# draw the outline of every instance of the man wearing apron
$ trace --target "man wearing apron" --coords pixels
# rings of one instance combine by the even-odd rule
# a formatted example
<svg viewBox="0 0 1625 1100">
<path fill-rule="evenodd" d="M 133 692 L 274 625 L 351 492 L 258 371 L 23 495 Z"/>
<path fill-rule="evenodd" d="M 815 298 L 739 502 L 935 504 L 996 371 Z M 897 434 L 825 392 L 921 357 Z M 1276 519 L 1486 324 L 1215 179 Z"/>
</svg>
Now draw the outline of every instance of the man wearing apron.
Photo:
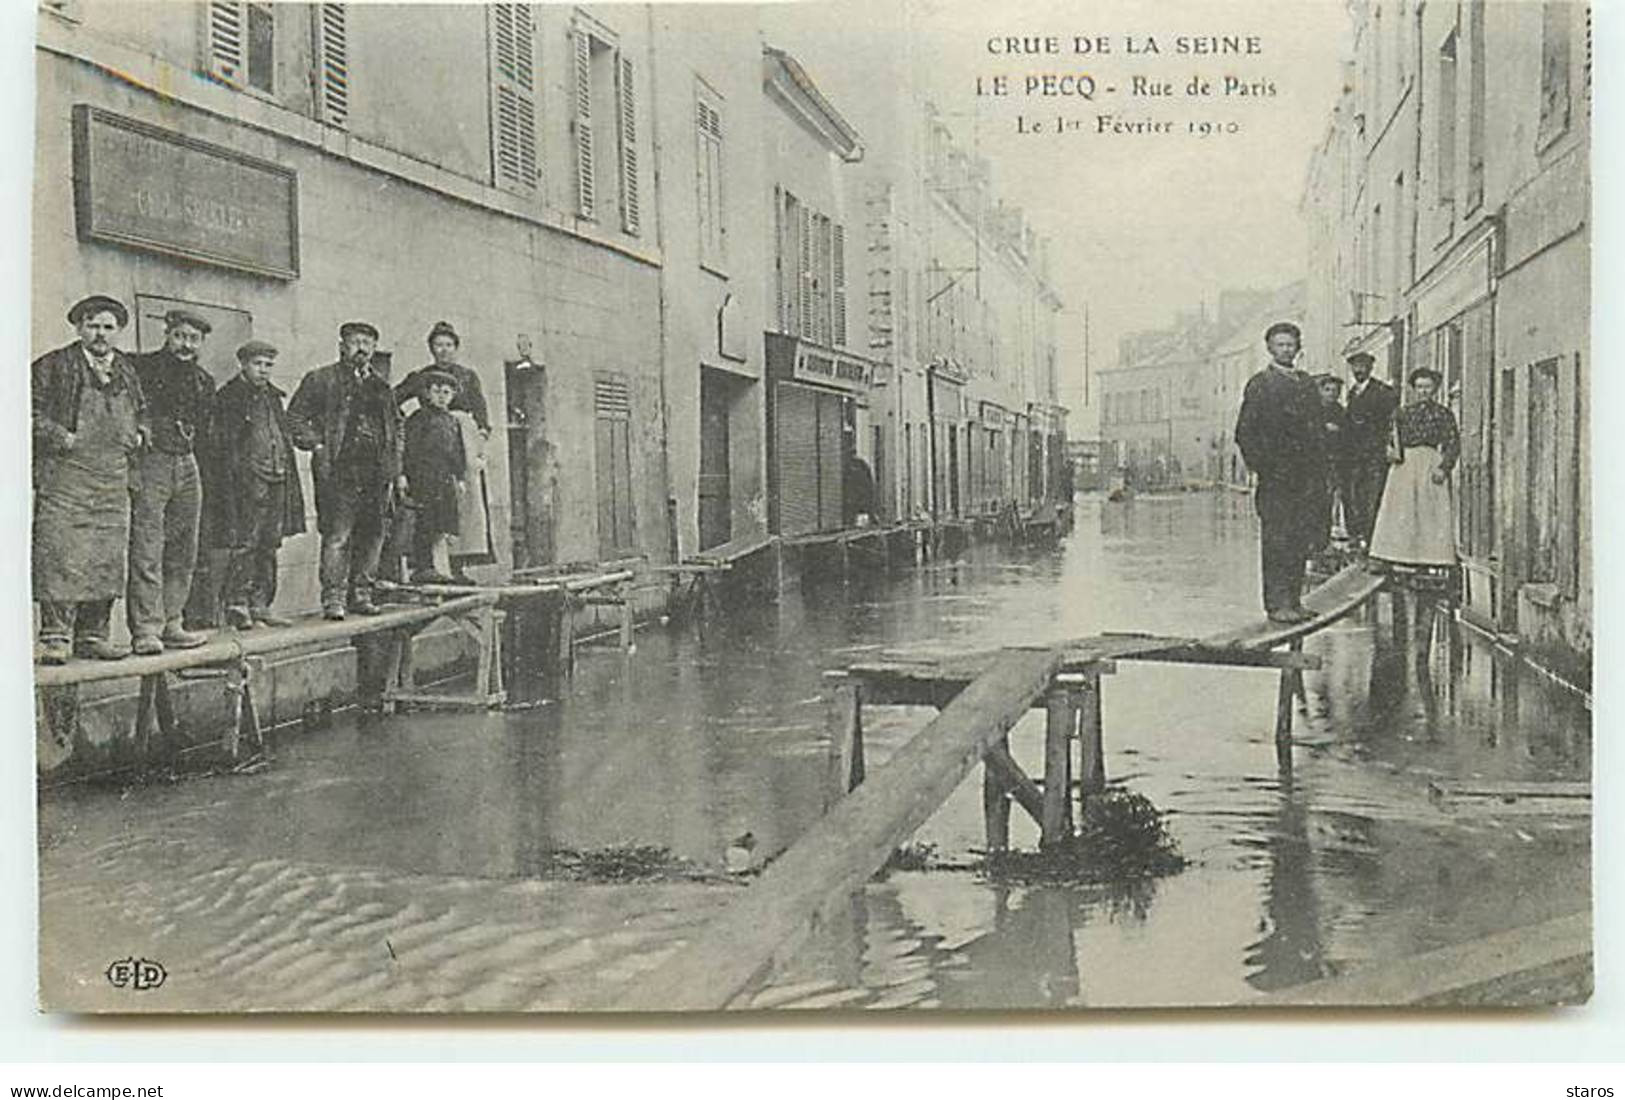
<svg viewBox="0 0 1625 1100">
<path fill-rule="evenodd" d="M 34 513 L 32 572 L 34 596 L 39 605 L 41 662 L 62 665 L 72 656 L 109 660 L 125 657 L 128 651 L 110 640 L 112 602 L 125 593 L 132 461 L 144 438 L 146 409 L 139 378 L 130 360 L 111 343 L 128 322 L 128 310 L 115 299 L 99 295 L 81 300 L 67 313 L 80 338 L 35 360 L 31 369 Z"/>
</svg>

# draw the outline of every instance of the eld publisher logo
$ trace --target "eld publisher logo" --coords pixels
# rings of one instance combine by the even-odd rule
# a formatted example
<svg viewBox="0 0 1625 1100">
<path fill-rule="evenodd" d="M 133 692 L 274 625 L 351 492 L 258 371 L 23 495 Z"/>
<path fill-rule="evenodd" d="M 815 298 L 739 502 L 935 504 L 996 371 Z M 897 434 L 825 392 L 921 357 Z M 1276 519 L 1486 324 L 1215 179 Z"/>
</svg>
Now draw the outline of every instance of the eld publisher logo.
<svg viewBox="0 0 1625 1100">
<path fill-rule="evenodd" d="M 116 988 L 142 991 L 153 990 L 163 985 L 168 973 L 160 963 L 151 960 L 128 957 L 110 964 L 106 971 L 107 980 Z"/>
</svg>

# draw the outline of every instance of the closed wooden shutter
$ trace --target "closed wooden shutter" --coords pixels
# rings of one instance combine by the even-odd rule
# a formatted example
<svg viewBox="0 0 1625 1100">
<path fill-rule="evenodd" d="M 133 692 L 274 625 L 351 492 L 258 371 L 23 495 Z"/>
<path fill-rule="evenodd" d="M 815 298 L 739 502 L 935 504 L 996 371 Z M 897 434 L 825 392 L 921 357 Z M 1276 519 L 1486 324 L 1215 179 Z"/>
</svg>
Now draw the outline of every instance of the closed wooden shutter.
<svg viewBox="0 0 1625 1100">
<path fill-rule="evenodd" d="M 245 76 L 244 62 L 246 27 L 246 3 L 215 0 L 206 6 L 207 20 L 207 70 L 214 78 L 233 85 L 242 85 Z"/>
<path fill-rule="evenodd" d="M 810 210 L 805 207 L 798 207 L 797 237 L 798 259 L 798 322 L 795 333 L 804 339 L 815 340 L 814 314 L 812 219 Z"/>
<path fill-rule="evenodd" d="M 789 536 L 811 533 L 817 530 L 819 525 L 818 422 L 817 392 L 809 388 L 780 382 L 774 387 L 775 417 L 776 474 L 778 486 L 778 533 Z"/>
<path fill-rule="evenodd" d="M 315 44 L 316 108 L 319 121 L 341 129 L 347 126 L 350 110 L 350 79 L 349 72 L 347 6 L 342 3 L 320 3 L 315 9 Z"/>
<path fill-rule="evenodd" d="M 832 250 L 832 312 L 833 330 L 832 339 L 835 346 L 844 347 L 847 343 L 847 315 L 844 226 L 836 223 L 833 227 Z"/>
<path fill-rule="evenodd" d="M 775 185 L 774 194 L 775 237 L 775 329 L 781 333 L 793 331 L 787 315 L 790 297 L 787 288 L 787 280 L 793 254 L 790 244 L 788 228 L 790 221 L 787 214 L 788 197 Z"/>
<path fill-rule="evenodd" d="M 585 29 L 577 28 L 573 35 L 574 57 L 574 126 L 577 166 L 577 214 L 586 219 L 596 219 L 595 156 L 592 122 L 591 35 Z"/>
<path fill-rule="evenodd" d="M 497 4 L 490 9 L 492 53 L 493 173 L 495 185 L 520 192 L 534 192 L 539 176 L 536 109 L 535 38 L 534 17 L 529 4 Z"/>
<path fill-rule="evenodd" d="M 619 128 L 621 204 L 622 208 L 622 227 L 627 233 L 635 235 L 640 232 L 639 167 L 636 132 L 636 104 L 633 61 L 621 54 L 617 71 L 617 93 Z"/>
<path fill-rule="evenodd" d="M 598 521 L 600 552 L 607 555 L 628 551 L 635 546 L 634 519 L 630 465 L 630 395 L 628 382 L 623 375 L 601 375 L 595 381 L 594 393 L 595 417 L 595 479 L 598 501 Z"/>
</svg>

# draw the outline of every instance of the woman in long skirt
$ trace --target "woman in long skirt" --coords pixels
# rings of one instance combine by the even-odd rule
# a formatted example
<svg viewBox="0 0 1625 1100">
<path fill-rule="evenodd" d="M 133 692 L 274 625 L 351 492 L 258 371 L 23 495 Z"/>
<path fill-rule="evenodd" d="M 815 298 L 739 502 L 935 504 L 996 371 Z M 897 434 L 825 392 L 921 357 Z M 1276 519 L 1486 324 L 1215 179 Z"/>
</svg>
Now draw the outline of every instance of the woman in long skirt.
<svg viewBox="0 0 1625 1100">
<path fill-rule="evenodd" d="M 1460 453 L 1459 429 L 1452 413 L 1436 399 L 1442 376 L 1433 370 L 1422 367 L 1408 377 L 1415 399 L 1396 412 L 1390 444 L 1390 468 L 1369 548 L 1369 557 L 1379 563 L 1425 568 L 1453 568 L 1457 563 L 1451 475 Z"/>
</svg>

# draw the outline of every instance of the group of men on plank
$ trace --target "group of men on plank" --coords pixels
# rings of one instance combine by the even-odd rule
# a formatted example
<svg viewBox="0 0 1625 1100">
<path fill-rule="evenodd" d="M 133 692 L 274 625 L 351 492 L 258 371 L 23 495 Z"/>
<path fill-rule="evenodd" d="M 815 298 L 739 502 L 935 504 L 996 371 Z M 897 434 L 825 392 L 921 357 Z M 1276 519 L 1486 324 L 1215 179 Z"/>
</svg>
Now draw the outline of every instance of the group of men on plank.
<svg viewBox="0 0 1625 1100">
<path fill-rule="evenodd" d="M 411 556 L 413 581 L 447 583 L 460 579 L 437 570 L 435 552 L 464 527 L 460 503 L 491 423 L 477 374 L 454 361 L 460 342 L 453 326 L 439 321 L 428 336 L 434 361 L 393 387 L 374 364 L 380 333 L 370 322 L 349 321 L 339 327 L 339 359 L 306 374 L 290 400 L 270 379 L 279 350 L 263 340 L 249 340 L 235 350 L 240 371 L 218 388 L 198 359 L 213 326 L 195 310 L 172 309 L 164 316 L 164 347 L 145 355 L 129 355 L 114 345 L 130 316 L 118 299 L 93 294 L 68 310 L 78 339 L 35 360 L 31 371 L 34 513 L 32 577 L 39 614 L 40 661 L 56 665 L 77 657 L 111 660 L 199 646 L 208 638 L 184 622 L 201 547 L 227 550 L 222 594 L 225 622 L 235 629 L 289 624 L 271 610 L 277 591 L 277 553 L 283 538 L 306 531 L 305 502 L 294 452 L 310 451 L 321 547 L 319 573 L 322 610 L 327 619 L 378 612 L 374 586 L 396 503 L 410 502 L 416 514 Z M 124 596 L 132 647 L 117 645 L 111 635 L 112 604 Z M 462 556 L 461 563 L 490 562 L 489 526 L 484 546 Z M 420 408 L 403 422 L 402 406 L 415 398 Z"/>
<path fill-rule="evenodd" d="M 1294 623 L 1311 618 L 1301 602 L 1307 560 L 1329 544 L 1336 500 L 1341 498 L 1348 537 L 1361 548 L 1370 542 L 1390 465 L 1388 438 L 1400 397 L 1394 387 L 1372 376 L 1374 357 L 1362 351 L 1347 357 L 1352 379 L 1346 405 L 1340 401 L 1343 381 L 1330 372 L 1312 377 L 1295 366 L 1301 346 L 1301 331 L 1290 322 L 1279 322 L 1266 329 L 1265 341 L 1271 363 L 1248 380 L 1233 436 L 1248 467 L 1256 476 L 1255 507 L 1260 518 L 1263 605 L 1271 622 Z"/>
</svg>

